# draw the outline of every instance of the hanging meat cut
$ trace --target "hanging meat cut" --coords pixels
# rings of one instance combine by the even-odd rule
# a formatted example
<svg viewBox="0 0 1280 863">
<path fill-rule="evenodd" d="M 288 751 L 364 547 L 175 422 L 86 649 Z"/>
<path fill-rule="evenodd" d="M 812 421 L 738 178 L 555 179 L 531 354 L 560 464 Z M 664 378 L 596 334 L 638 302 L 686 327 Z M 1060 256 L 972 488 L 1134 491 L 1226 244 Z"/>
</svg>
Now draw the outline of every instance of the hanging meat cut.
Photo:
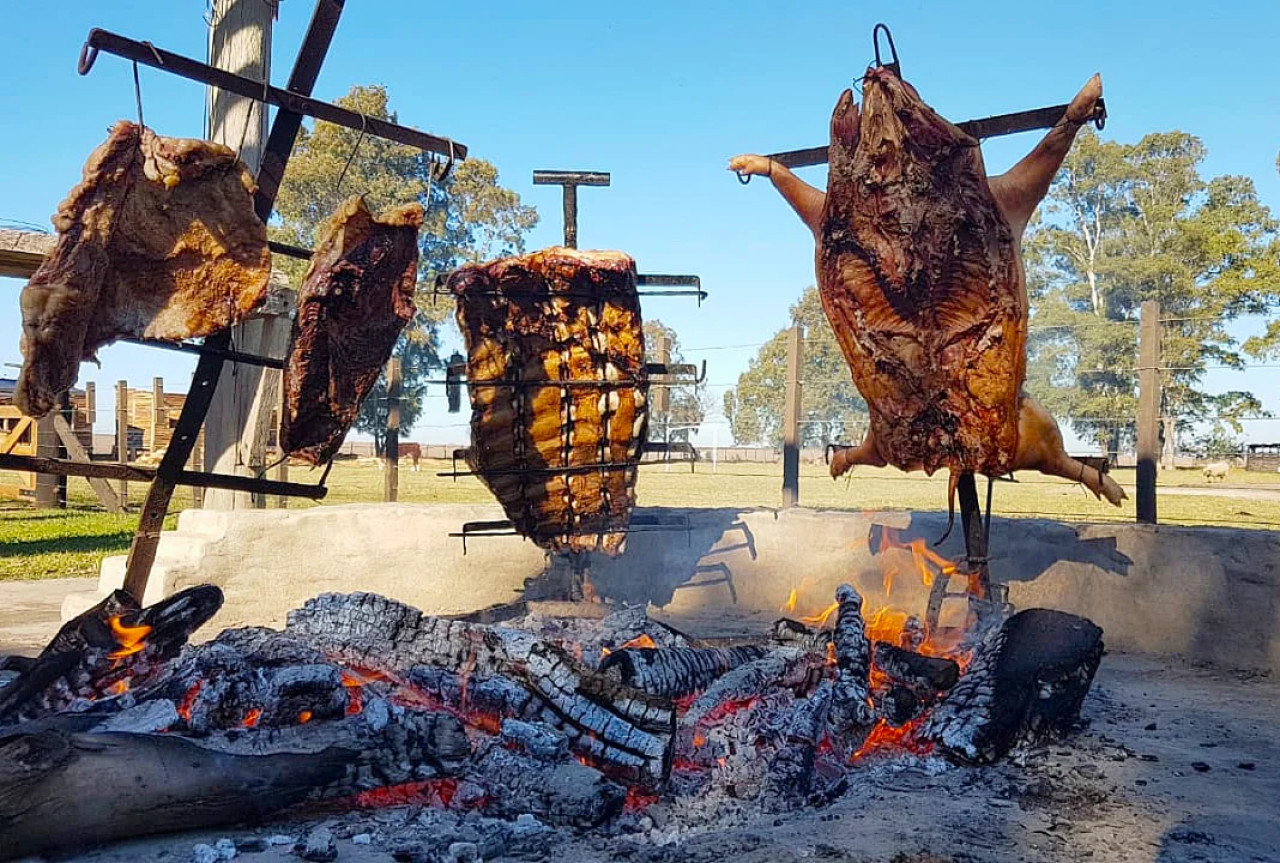
<svg viewBox="0 0 1280 863">
<path fill-rule="evenodd" d="M 447 282 L 458 301 L 457 316 L 468 350 L 467 376 L 472 406 L 470 464 L 502 504 L 515 529 L 545 548 L 556 551 L 621 553 L 633 504 L 638 461 L 647 426 L 647 389 L 643 335 L 634 261 L 626 254 L 556 247 L 526 255 L 461 268 Z"/>
<path fill-rule="evenodd" d="M 207 141 L 163 137 L 133 123 L 120 120 L 85 164 L 82 180 L 62 203 L 52 221 L 59 234 L 57 245 L 30 280 L 21 295 L 23 365 L 14 401 L 29 416 L 43 416 L 54 406 L 57 396 L 74 384 L 81 360 L 95 358 L 96 349 L 121 337 L 172 340 L 209 335 L 245 318 L 265 297 L 271 267 L 265 227 L 253 210 L 254 179 L 230 148 Z"/>
<path fill-rule="evenodd" d="M 953 481 L 963 471 L 1000 475 L 1024 468 L 1076 480 L 1116 505 L 1127 495 L 1109 476 L 1066 455 L 1056 421 L 1024 390 L 1028 307 L 1020 237 L 1082 124 L 1092 118 L 1102 87 L 1097 75 L 1074 97 L 1063 118 L 1027 156 L 1004 175 L 988 178 L 978 141 L 934 112 L 892 68 L 878 66 L 866 74 L 862 112 L 847 89 L 838 100 L 831 123 L 828 190 L 825 194 L 801 182 L 785 167 L 759 156 L 736 156 L 729 166 L 743 173 L 767 175 L 815 234 L 820 297 L 858 388 L 869 404 L 870 429 L 861 446 L 844 448 L 831 462 L 834 476 L 856 465 L 893 465 L 904 470 L 951 470 Z"/>
<path fill-rule="evenodd" d="M 418 235 L 424 215 L 419 203 L 406 205 L 374 217 L 360 196 L 352 196 L 317 231 L 317 247 L 297 299 L 297 310 L 284 371 L 285 408 L 281 420 L 281 445 L 284 452 L 315 465 L 328 462 L 336 452 L 391 355 L 404 327 L 413 319 L 418 256 Z"/>
</svg>

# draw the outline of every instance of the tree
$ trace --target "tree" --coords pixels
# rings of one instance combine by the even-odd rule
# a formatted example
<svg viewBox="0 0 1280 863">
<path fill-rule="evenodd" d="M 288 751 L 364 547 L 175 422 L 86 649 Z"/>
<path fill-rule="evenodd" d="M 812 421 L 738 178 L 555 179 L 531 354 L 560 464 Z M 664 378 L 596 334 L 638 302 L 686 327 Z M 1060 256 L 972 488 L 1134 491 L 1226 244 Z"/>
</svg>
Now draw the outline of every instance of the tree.
<svg viewBox="0 0 1280 863">
<path fill-rule="evenodd" d="M 798 323 L 806 329 L 802 373 L 802 414 L 801 437 L 802 445 L 823 445 L 830 443 L 859 441 L 867 426 L 867 406 L 852 382 L 851 373 L 824 312 L 816 287 L 810 286 L 790 311 L 793 326 Z M 787 370 L 787 330 L 783 329 L 773 336 L 750 362 L 748 369 L 740 375 L 736 387 L 724 394 L 724 413 L 730 422 L 735 441 L 778 445 L 781 441 Z"/>
<path fill-rule="evenodd" d="M 688 441 L 696 427 L 702 422 L 708 410 L 705 382 L 692 385 L 670 387 L 667 397 L 668 406 L 665 411 L 659 410 L 658 387 L 651 388 L 649 398 L 649 438 L 655 441 Z M 660 344 L 664 338 L 668 341 L 665 361 L 668 366 L 685 364 L 677 332 L 657 319 L 644 321 L 645 361 L 651 363 L 664 362 Z"/>
<path fill-rule="evenodd" d="M 454 304 L 434 295 L 434 279 L 464 263 L 523 251 L 524 235 L 538 223 L 535 208 L 521 203 L 518 194 L 499 185 L 496 167 L 479 158 L 456 163 L 443 179 L 440 161 L 413 147 L 364 135 L 358 131 L 322 122 L 300 131 L 276 204 L 273 238 L 300 245 L 312 245 L 316 228 L 348 196 L 361 193 L 374 211 L 414 201 L 422 203 L 426 213 L 420 239 L 418 314 L 403 333 L 394 353 L 402 359 L 401 429 L 409 431 L 422 413 L 427 377 L 442 366 L 438 351 L 438 327 Z M 373 435 L 377 452 L 382 454 L 386 423 L 386 382 L 381 377 L 363 404 L 354 428 Z M 355 86 L 338 104 L 364 115 L 397 122 L 385 86 Z M 307 262 L 280 258 L 275 263 L 299 285 Z"/>
<path fill-rule="evenodd" d="M 1257 340 L 1241 346 L 1225 325 L 1243 314 L 1267 314 L 1280 308 L 1280 248 L 1276 223 L 1247 177 L 1221 176 L 1206 181 L 1198 173 L 1206 151 L 1200 140 L 1183 132 L 1152 133 L 1133 145 L 1103 140 L 1084 128 L 1053 183 L 1042 213 L 1025 241 L 1028 286 L 1033 312 L 1027 388 L 1058 415 L 1069 417 L 1073 428 L 1113 451 L 1132 441 L 1136 404 L 1137 317 L 1143 300 L 1159 299 L 1162 312 L 1162 410 L 1166 447 L 1174 449 L 1178 432 L 1213 417 L 1232 418 L 1260 409 L 1257 399 L 1247 392 L 1207 393 L 1202 382 L 1209 364 L 1243 368 L 1246 354 L 1258 355 L 1268 347 Z"/>
</svg>

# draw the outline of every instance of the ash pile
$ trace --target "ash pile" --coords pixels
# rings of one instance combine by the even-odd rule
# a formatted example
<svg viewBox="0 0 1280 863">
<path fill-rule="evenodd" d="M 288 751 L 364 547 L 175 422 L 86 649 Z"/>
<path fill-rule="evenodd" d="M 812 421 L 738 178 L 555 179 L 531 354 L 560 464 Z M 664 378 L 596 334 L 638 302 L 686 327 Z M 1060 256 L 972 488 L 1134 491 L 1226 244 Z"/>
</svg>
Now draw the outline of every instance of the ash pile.
<svg viewBox="0 0 1280 863">
<path fill-rule="evenodd" d="M 554 830 L 635 833 L 641 841 L 665 842 L 715 825 L 727 806 L 759 814 L 827 803 L 852 789 L 858 770 L 928 769 L 993 763 L 1015 750 L 1059 738 L 1073 729 L 1103 652 L 1100 629 L 1080 617 L 1042 609 L 982 615 L 962 631 L 927 632 L 919 620 L 902 614 L 887 628 L 882 613 L 865 617 L 861 596 L 846 584 L 820 619 L 778 620 L 767 637 L 738 643 L 703 643 L 648 617 L 642 607 L 589 617 L 555 617 L 532 611 L 498 625 L 436 617 L 373 593 L 323 594 L 291 613 L 285 629 L 237 628 L 195 647 L 186 639 L 221 606 L 217 588 L 197 587 L 143 610 L 119 593 L 67 624 L 39 658 L 6 661 L 0 682 L 0 859 L 71 849 L 148 833 L 338 812 L 366 839 L 393 850 L 399 834 L 376 813 L 406 803 L 422 808 L 421 824 L 480 817 L 507 843 L 538 843 Z M 49 836 L 54 821 L 74 826 Z"/>
</svg>

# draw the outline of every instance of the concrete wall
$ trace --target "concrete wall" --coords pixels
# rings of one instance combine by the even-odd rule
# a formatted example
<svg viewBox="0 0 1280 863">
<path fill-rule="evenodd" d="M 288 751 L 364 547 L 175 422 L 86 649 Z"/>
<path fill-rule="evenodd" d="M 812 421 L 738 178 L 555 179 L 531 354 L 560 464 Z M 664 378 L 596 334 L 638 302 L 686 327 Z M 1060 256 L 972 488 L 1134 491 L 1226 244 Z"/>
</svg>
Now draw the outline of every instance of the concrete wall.
<svg viewBox="0 0 1280 863">
<path fill-rule="evenodd" d="M 463 612 L 516 599 L 526 580 L 542 573 L 543 551 L 518 537 L 470 538 L 465 556 L 460 539 L 448 536 L 465 522 L 502 518 L 497 506 L 364 504 L 287 511 L 183 512 L 178 533 L 166 534 L 149 598 L 195 583 L 213 582 L 226 591 L 226 606 L 211 629 L 244 624 L 281 625 L 288 610 L 322 591 L 374 590 L 438 614 Z M 1071 526 L 1049 521 L 995 518 L 992 527 L 992 573 L 1017 607 L 1047 606 L 1086 615 L 1103 627 L 1109 648 L 1179 655 L 1235 666 L 1280 669 L 1280 532 L 1206 528 L 1145 527 L 1125 524 Z M 817 612 L 831 603 L 836 585 L 849 580 L 863 592 L 870 610 L 887 605 L 922 615 L 927 594 L 910 551 L 892 546 L 883 527 L 893 528 L 900 544 L 919 539 L 932 543 L 946 527 L 943 514 L 707 509 L 694 510 L 640 509 L 640 518 L 677 523 L 674 530 L 632 533 L 623 557 L 594 563 L 592 583 L 604 597 L 652 604 L 673 621 L 698 619 L 700 632 L 714 631 L 718 620 L 767 629 L 794 588 L 800 597 L 796 615 Z M 960 559 L 964 550 L 958 529 L 938 551 L 948 559 Z M 123 567 L 105 567 L 101 589 L 117 586 Z M 962 613 L 963 603 L 949 602 L 943 616 Z"/>
</svg>

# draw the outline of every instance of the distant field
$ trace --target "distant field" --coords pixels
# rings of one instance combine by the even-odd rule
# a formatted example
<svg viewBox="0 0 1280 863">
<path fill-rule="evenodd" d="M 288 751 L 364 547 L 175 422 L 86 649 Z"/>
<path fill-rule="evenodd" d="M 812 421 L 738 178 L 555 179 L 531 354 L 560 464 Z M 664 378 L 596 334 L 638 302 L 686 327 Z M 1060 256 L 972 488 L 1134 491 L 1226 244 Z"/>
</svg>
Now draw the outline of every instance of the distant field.
<svg viewBox="0 0 1280 863">
<path fill-rule="evenodd" d="M 71 505 L 67 511 L 36 512 L 23 502 L 0 500 L 0 580 L 95 575 L 102 557 L 125 552 L 137 521 L 136 513 L 114 516 L 99 510 L 85 480 L 73 479 L 69 487 Z M 1269 528 L 1280 528 L 1280 475 L 1233 470 L 1225 483 L 1208 483 L 1197 469 L 1161 472 L 1159 483 L 1172 491 L 1158 498 L 1161 523 Z M 774 464 L 720 464 L 714 472 L 710 463 L 699 463 L 692 473 L 687 464 L 644 466 L 636 487 L 641 506 L 734 507 L 776 507 L 780 504 L 781 466 Z M 859 510 L 941 510 L 946 508 L 946 476 L 905 475 L 895 470 L 858 468 L 850 478 L 832 481 L 822 465 L 802 465 L 801 504 L 808 507 Z M 997 515 L 1054 518 L 1069 521 L 1133 521 L 1133 469 L 1116 469 L 1112 475 L 1132 496 L 1120 509 L 1096 500 L 1078 484 L 1025 473 L 1019 482 L 996 482 L 993 509 Z M 493 499 L 477 478 L 450 479 L 436 475 L 451 468 L 447 461 L 429 461 L 416 474 L 402 466 L 399 475 L 399 500 L 416 503 L 486 503 Z M 329 496 L 321 503 L 293 500 L 292 507 L 381 501 L 385 475 L 375 467 L 355 462 L 338 462 L 329 476 Z M 192 504 L 192 492 L 182 488 L 174 497 L 174 513 Z M 320 474 L 294 468 L 290 480 L 313 483 Z M 136 508 L 146 487 L 132 483 L 129 500 Z M 9 481 L 0 471 L 0 484 Z"/>
</svg>

